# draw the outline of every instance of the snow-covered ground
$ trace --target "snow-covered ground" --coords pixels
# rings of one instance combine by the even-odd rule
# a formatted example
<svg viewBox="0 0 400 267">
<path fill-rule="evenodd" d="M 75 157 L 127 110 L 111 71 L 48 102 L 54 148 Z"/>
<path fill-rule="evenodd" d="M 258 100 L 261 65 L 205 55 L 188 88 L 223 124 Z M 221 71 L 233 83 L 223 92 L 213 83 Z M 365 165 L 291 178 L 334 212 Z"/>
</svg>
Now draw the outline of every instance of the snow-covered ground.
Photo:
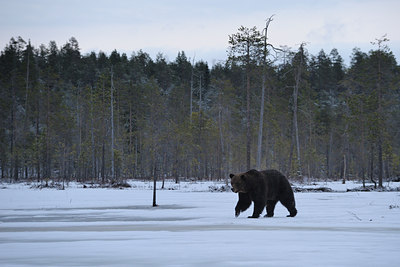
<svg viewBox="0 0 400 267">
<path fill-rule="evenodd" d="M 218 188 L 223 183 L 166 183 L 166 190 L 157 191 L 158 207 L 152 208 L 151 182 L 132 182 L 133 188 L 121 190 L 117 189 L 84 188 L 80 185 L 72 185 L 65 190 L 47 189 L 31 189 L 25 185 L 0 185 L 0 262 L 0 266 L 23 266 L 27 265 L 56 266 L 196 266 L 398 266 L 400 245 L 400 192 L 295 193 L 298 215 L 294 218 L 286 218 L 287 212 L 282 205 L 277 205 L 274 218 L 247 219 L 252 212 L 252 206 L 238 218 L 233 217 L 238 195 L 231 192 L 207 192 L 210 186 Z M 336 187 L 335 191 L 345 191 L 343 185 L 329 185 L 325 187 Z M 352 186 L 349 182 L 346 187 Z"/>
</svg>

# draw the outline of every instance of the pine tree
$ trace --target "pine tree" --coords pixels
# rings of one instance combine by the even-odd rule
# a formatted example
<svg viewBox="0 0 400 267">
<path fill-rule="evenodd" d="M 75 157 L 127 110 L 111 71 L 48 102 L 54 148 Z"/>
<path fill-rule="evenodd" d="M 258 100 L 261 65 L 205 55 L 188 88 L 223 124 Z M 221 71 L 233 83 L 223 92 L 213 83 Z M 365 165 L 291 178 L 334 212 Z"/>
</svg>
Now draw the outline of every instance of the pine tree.
<svg viewBox="0 0 400 267">
<path fill-rule="evenodd" d="M 246 168 L 249 169 L 251 168 L 251 112 L 250 108 L 251 100 L 251 73 L 254 68 L 255 64 L 259 61 L 260 57 L 260 48 L 263 44 L 261 35 L 259 31 L 255 27 L 251 28 L 247 28 L 242 25 L 238 30 L 238 32 L 229 36 L 229 60 L 234 64 L 238 64 L 244 68 L 246 79 L 246 151 Z"/>
</svg>

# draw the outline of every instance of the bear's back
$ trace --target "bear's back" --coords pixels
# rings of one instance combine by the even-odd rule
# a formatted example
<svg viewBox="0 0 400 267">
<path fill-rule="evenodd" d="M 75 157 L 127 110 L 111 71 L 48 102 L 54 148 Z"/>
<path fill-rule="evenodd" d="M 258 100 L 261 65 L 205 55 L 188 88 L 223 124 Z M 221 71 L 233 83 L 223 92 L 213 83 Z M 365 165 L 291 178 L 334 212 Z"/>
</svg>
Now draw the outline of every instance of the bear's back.
<svg viewBox="0 0 400 267">
<path fill-rule="evenodd" d="M 291 188 L 290 184 L 287 179 L 282 173 L 278 171 L 273 169 L 268 169 L 270 170 L 265 170 L 260 172 L 265 182 L 266 190 L 266 195 L 268 199 L 275 199 L 279 196 L 278 195 L 283 193 L 287 191 L 287 190 L 291 190 Z"/>
</svg>

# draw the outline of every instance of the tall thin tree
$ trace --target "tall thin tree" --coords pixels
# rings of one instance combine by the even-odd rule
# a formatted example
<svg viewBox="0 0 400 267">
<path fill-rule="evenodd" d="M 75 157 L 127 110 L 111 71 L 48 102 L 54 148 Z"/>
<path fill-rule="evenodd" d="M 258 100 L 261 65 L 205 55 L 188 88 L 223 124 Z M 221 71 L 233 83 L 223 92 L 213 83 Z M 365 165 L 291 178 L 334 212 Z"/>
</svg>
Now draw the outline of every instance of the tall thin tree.
<svg viewBox="0 0 400 267">
<path fill-rule="evenodd" d="M 280 50 L 275 48 L 271 45 L 269 44 L 268 43 L 268 29 L 269 25 L 273 20 L 273 16 L 275 15 L 273 15 L 267 19 L 265 28 L 263 30 L 263 49 L 262 56 L 263 54 L 262 63 L 262 78 L 261 101 L 260 109 L 259 126 L 258 138 L 257 149 L 257 156 L 256 163 L 257 169 L 261 169 L 262 147 L 263 126 L 264 122 L 264 112 L 265 94 L 266 80 L 267 66 L 268 46 L 272 46 L 273 50 Z"/>
<path fill-rule="evenodd" d="M 378 152 L 378 185 L 381 189 L 383 186 L 383 147 L 382 149 L 383 143 L 383 133 L 382 129 L 384 122 L 384 117 L 382 103 L 383 99 L 382 82 L 381 59 L 383 51 L 388 48 L 384 43 L 389 41 L 385 34 L 381 39 L 376 39 L 376 42 L 370 42 L 374 45 L 378 46 L 377 56 L 378 58 L 378 75 L 376 84 L 378 93 L 378 123 L 381 125 L 378 128 L 377 140 Z"/>
<path fill-rule="evenodd" d="M 290 164 L 289 168 L 292 169 L 291 163 L 292 161 L 292 154 L 294 142 L 296 145 L 296 151 L 297 159 L 296 163 L 297 169 L 296 171 L 298 175 L 301 175 L 301 164 L 300 145 L 299 138 L 298 115 L 298 102 L 299 90 L 301 83 L 301 79 L 303 70 L 304 58 L 304 47 L 305 43 L 302 43 L 297 54 L 295 56 L 293 60 L 295 71 L 294 73 L 295 77 L 295 84 L 293 88 L 293 111 L 292 134 L 292 142 L 290 154 Z"/>
<path fill-rule="evenodd" d="M 251 169 L 251 114 L 250 105 L 251 99 L 250 84 L 252 67 L 259 57 L 260 47 L 262 44 L 262 40 L 260 32 L 254 27 L 250 29 L 242 26 L 238 30 L 239 32 L 235 34 L 229 36 L 229 45 L 230 43 L 229 57 L 231 61 L 236 62 L 244 67 L 246 78 L 246 165 L 247 169 Z"/>
<path fill-rule="evenodd" d="M 114 100 L 113 95 L 114 88 L 113 75 L 113 67 L 111 67 L 111 86 L 110 91 L 111 89 L 110 100 L 110 105 L 111 115 L 110 113 L 111 119 L 110 117 L 111 123 L 111 178 L 113 181 L 115 177 L 115 173 L 114 166 L 115 168 L 114 152 L 114 111 L 113 104 Z"/>
</svg>

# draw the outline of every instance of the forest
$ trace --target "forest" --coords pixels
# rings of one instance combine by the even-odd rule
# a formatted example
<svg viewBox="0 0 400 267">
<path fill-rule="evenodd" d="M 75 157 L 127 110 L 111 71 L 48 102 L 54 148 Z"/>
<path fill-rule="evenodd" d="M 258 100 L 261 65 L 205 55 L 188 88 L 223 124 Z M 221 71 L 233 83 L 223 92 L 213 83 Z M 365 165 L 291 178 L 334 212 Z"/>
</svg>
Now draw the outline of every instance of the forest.
<svg viewBox="0 0 400 267">
<path fill-rule="evenodd" d="M 263 31 L 242 26 L 227 38 L 227 60 L 210 66 L 204 61 L 188 57 L 183 50 L 170 62 L 161 52 L 154 58 L 141 50 L 128 55 L 115 50 L 109 55 L 103 52 L 82 54 L 77 40 L 73 37 L 60 47 L 54 41 L 35 47 L 21 37 L 13 37 L 0 54 L 0 163 L 1 181 L 14 182 L 23 180 L 44 181 L 70 181 L 103 183 L 114 183 L 133 178 L 184 179 L 226 179 L 231 172 L 242 172 L 252 168 L 260 169 L 271 168 L 280 170 L 292 179 L 356 179 L 373 182 L 382 188 L 384 181 L 399 178 L 400 171 L 400 67 L 389 47 L 387 38 L 383 37 L 372 42 L 373 49 L 366 53 L 355 47 L 348 67 L 337 50 L 310 55 L 304 43 L 293 49 L 275 47 L 267 42 L 267 26 Z"/>
</svg>

